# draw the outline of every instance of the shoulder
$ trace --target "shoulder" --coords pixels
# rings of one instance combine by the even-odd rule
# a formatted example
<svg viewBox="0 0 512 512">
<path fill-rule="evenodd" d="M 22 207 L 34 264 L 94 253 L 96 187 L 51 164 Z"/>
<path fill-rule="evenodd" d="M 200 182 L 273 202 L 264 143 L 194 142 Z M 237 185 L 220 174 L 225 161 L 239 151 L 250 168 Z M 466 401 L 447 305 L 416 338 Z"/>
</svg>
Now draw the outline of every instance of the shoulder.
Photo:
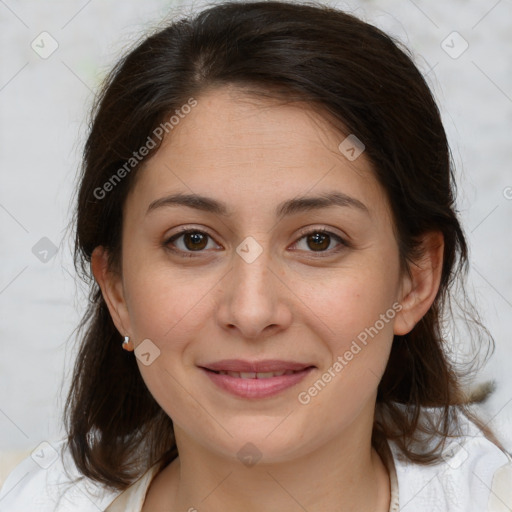
<svg viewBox="0 0 512 512">
<path fill-rule="evenodd" d="M 512 505 L 512 457 L 486 438 L 478 427 L 464 417 L 461 421 L 465 434 L 456 438 L 448 439 L 444 448 L 441 462 L 431 465 L 421 465 L 410 461 L 403 456 L 394 443 L 390 442 L 397 474 L 400 508 L 400 512 L 432 512 L 436 511 L 449 512 L 491 512 L 508 511 Z"/>
<path fill-rule="evenodd" d="M 73 461 L 65 438 L 51 443 L 46 442 L 42 443 L 29 455 L 20 462 L 8 475 L 0 490 L 0 512 L 25 512 L 29 510 L 36 510 L 40 512 L 79 512 L 103 510 L 113 501 L 120 492 L 106 487 L 80 475 Z"/>
</svg>

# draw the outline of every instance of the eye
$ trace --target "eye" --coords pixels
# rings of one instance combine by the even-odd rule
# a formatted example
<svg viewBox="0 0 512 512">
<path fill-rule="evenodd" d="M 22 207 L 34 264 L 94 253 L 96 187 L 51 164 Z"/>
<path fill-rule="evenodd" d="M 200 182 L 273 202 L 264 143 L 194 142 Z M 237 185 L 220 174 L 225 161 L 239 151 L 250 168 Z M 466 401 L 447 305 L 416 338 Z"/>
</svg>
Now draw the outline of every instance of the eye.
<svg viewBox="0 0 512 512">
<path fill-rule="evenodd" d="M 209 241 L 214 239 L 207 233 L 197 229 L 183 228 L 180 232 L 172 236 L 165 241 L 163 246 L 185 257 L 194 257 L 194 252 L 200 253 L 209 248 Z M 318 228 L 304 233 L 302 235 L 294 245 L 298 247 L 303 240 L 307 247 L 298 248 L 307 252 L 324 253 L 332 254 L 340 251 L 349 245 L 344 239 L 334 233 L 322 228 Z M 331 244 L 336 240 L 338 243 L 338 249 L 332 249 Z M 215 248 L 219 248 L 217 244 Z"/>
<path fill-rule="evenodd" d="M 164 242 L 164 246 L 172 251 L 184 253 L 184 256 L 189 257 L 193 257 L 193 254 L 187 254 L 185 253 L 197 252 L 201 252 L 208 247 L 209 240 L 213 240 L 209 234 L 203 231 L 196 229 L 184 228 L 178 233 L 169 238 Z M 177 240 L 181 243 L 174 244 Z"/>
<path fill-rule="evenodd" d="M 298 241 L 294 245 L 300 245 L 301 240 L 305 242 L 305 250 L 304 247 L 304 243 L 302 248 L 298 248 L 307 252 L 316 252 L 332 254 L 338 252 L 349 245 L 343 238 L 325 229 L 315 229 L 304 233 Z M 333 241 L 338 241 L 338 249 L 329 249 Z"/>
</svg>

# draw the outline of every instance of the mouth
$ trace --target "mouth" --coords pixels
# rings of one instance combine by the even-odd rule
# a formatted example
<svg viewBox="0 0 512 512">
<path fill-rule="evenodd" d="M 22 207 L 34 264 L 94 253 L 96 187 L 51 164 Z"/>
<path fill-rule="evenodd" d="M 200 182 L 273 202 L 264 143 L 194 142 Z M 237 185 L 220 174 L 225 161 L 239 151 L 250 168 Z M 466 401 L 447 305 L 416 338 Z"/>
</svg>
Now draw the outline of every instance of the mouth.
<svg viewBox="0 0 512 512">
<path fill-rule="evenodd" d="M 220 370 L 221 371 L 216 371 L 205 368 L 208 371 L 221 375 L 228 375 L 231 377 L 245 379 L 266 379 L 275 377 L 279 377 L 283 375 L 291 375 L 297 373 L 301 371 L 288 370 L 275 372 L 240 372 Z"/>
<path fill-rule="evenodd" d="M 239 360 L 224 360 L 199 366 L 205 375 L 219 388 L 223 391 L 241 398 L 250 398 L 254 399 L 274 396 L 296 385 L 306 377 L 317 366 L 292 361 L 270 360 L 254 362 Z"/>
<path fill-rule="evenodd" d="M 294 372 L 301 371 L 309 367 L 315 366 L 311 363 L 303 363 L 299 362 L 273 359 L 274 360 L 251 361 L 239 359 L 227 359 L 201 365 L 200 366 L 208 370 L 216 372 L 251 373 L 267 373 Z"/>
</svg>

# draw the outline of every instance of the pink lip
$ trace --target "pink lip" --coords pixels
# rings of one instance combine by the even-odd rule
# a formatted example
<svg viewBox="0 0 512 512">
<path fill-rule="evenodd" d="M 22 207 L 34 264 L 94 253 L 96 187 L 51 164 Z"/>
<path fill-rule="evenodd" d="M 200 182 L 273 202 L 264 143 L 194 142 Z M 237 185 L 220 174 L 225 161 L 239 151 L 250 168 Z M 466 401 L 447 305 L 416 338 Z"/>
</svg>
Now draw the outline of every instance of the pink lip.
<svg viewBox="0 0 512 512">
<path fill-rule="evenodd" d="M 220 388 L 238 397 L 245 398 L 265 398 L 273 396 L 297 384 L 307 376 L 314 368 L 314 366 L 300 363 L 286 361 L 270 360 L 258 362 L 252 362 L 237 360 L 225 360 L 199 367 L 203 372 Z M 296 372 L 292 374 L 272 377 L 263 379 L 253 378 L 245 379 L 228 375 L 215 373 L 213 370 L 217 371 L 252 372 L 256 373 L 265 372 L 274 372 L 292 370 Z"/>
</svg>

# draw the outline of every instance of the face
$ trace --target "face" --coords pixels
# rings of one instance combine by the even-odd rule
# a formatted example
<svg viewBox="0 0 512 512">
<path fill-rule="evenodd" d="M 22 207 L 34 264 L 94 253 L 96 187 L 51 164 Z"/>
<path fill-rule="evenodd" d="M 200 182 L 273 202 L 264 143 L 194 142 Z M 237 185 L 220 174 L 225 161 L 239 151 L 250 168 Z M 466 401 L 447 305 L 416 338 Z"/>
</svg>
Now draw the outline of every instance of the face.
<svg viewBox="0 0 512 512">
<path fill-rule="evenodd" d="M 283 460 L 307 454 L 345 434 L 373 414 L 378 383 L 386 366 L 393 338 L 403 315 L 399 305 L 407 285 L 399 265 L 399 254 L 385 193 L 377 182 L 364 152 L 351 162 L 337 148 L 344 138 L 306 105 L 284 105 L 256 99 L 236 89 L 221 88 L 197 97 L 198 104 L 178 124 L 156 154 L 144 165 L 125 204 L 122 250 L 122 275 L 107 292 L 113 318 L 122 335 L 129 334 L 137 347 L 145 340 L 145 361 L 137 357 L 138 367 L 152 395 L 172 419 L 177 430 L 204 447 L 232 457 L 249 441 L 255 445 L 267 461 Z M 201 196 L 209 200 L 186 205 L 169 198 L 176 194 Z M 299 198 L 323 198 L 324 205 L 315 200 L 299 202 Z"/>
</svg>

